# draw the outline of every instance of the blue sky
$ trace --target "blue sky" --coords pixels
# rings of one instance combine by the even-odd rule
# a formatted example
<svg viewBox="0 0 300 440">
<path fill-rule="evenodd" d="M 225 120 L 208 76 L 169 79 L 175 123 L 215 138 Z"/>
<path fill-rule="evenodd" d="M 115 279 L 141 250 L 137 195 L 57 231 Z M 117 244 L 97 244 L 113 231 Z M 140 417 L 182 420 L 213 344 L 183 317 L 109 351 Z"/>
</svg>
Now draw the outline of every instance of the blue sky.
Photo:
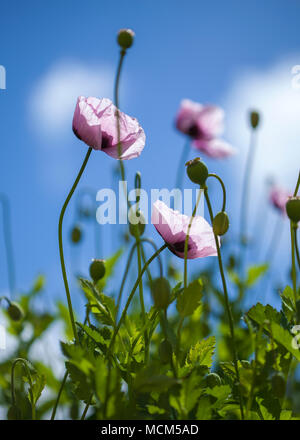
<svg viewBox="0 0 300 440">
<path fill-rule="evenodd" d="M 235 158 L 220 162 L 207 161 L 211 171 L 216 171 L 223 177 L 228 188 L 229 212 L 233 214 L 233 230 L 238 224 L 234 217 L 238 213 L 240 188 L 248 137 L 245 111 L 258 103 L 265 110 L 259 143 L 255 181 L 252 186 L 252 202 L 262 196 L 264 179 L 271 173 L 282 184 L 293 187 L 299 168 L 299 115 L 300 91 L 291 90 L 291 67 L 300 63 L 299 4 L 298 0 L 206 1 L 188 0 L 184 2 L 172 0 L 156 1 L 135 0 L 108 2 L 96 0 L 2 1 L 0 21 L 0 65 L 5 66 L 7 74 L 7 90 L 0 90 L 0 117 L 1 157 L 0 189 L 10 197 L 13 217 L 13 236 L 18 288 L 25 290 L 39 272 L 46 273 L 48 280 L 47 300 L 64 295 L 59 263 L 57 236 L 57 224 L 60 208 L 85 155 L 86 147 L 71 132 L 72 109 L 77 95 L 89 93 L 112 98 L 113 79 L 118 57 L 116 34 L 119 28 L 130 27 L 137 33 L 134 45 L 128 52 L 121 84 L 121 109 L 138 118 L 146 133 L 147 139 L 146 147 L 141 157 L 126 164 L 128 179 L 132 185 L 135 171 L 140 169 L 144 188 L 172 188 L 184 140 L 173 128 L 174 115 L 182 98 L 222 105 L 227 113 L 225 137 L 237 147 L 240 153 Z M 97 189 L 112 186 L 112 171 L 117 162 L 100 152 L 93 152 L 80 186 L 88 186 Z M 1 237 L 0 246 L 0 291 L 4 292 L 8 286 L 3 241 Z M 81 252 L 81 269 L 86 272 L 89 258 L 94 257 L 92 238 L 88 236 Z M 111 251 L 111 228 L 106 226 L 102 230 L 103 246 Z M 74 202 L 69 207 L 65 222 L 65 237 L 74 218 Z M 277 265 L 288 258 L 288 247 L 284 239 Z M 271 229 L 276 215 L 271 211 L 267 234 Z M 66 257 L 69 265 L 70 249 L 66 241 Z M 150 236 L 156 236 L 151 225 L 147 227 Z M 269 208 L 261 207 L 261 220 Z M 284 236 L 288 244 L 287 223 Z M 253 219 L 257 211 L 251 207 Z M 261 241 L 268 242 L 268 234 Z M 192 150 L 189 157 L 197 156 Z"/>
</svg>

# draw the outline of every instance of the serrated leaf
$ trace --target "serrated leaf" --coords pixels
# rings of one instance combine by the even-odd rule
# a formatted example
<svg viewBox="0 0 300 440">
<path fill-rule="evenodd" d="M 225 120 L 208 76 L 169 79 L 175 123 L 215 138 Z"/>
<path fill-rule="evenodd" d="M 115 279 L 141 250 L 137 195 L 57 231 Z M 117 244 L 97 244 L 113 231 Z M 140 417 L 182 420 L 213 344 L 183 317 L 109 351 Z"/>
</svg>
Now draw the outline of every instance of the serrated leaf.
<svg viewBox="0 0 300 440">
<path fill-rule="evenodd" d="M 199 306 L 203 291 L 203 284 L 200 278 L 190 283 L 186 289 L 184 289 L 182 293 L 178 295 L 177 302 L 177 309 L 181 316 L 185 317 L 193 314 L 194 310 Z"/>
<path fill-rule="evenodd" d="M 215 348 L 216 340 L 214 336 L 211 336 L 198 342 L 189 350 L 186 360 L 186 365 L 194 367 L 199 366 L 204 366 L 210 369 L 213 361 L 213 356 Z"/>
</svg>

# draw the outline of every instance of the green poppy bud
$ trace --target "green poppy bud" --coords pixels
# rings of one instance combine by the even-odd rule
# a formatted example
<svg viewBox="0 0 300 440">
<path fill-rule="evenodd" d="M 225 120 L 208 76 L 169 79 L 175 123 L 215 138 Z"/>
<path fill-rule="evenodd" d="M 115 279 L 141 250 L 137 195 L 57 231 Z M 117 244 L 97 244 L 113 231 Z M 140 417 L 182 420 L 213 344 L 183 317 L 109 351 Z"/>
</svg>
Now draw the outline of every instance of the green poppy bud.
<svg viewBox="0 0 300 440">
<path fill-rule="evenodd" d="M 169 282 L 166 278 L 161 277 L 154 280 L 153 279 L 152 286 L 152 295 L 155 307 L 158 309 L 161 309 L 166 310 L 169 304 L 171 292 L 171 290 Z"/>
<path fill-rule="evenodd" d="M 300 197 L 298 196 L 294 197 L 289 197 L 289 198 L 286 204 L 286 211 L 288 216 L 293 222 L 298 223 L 300 220 Z"/>
<path fill-rule="evenodd" d="M 20 305 L 15 302 L 10 302 L 10 304 L 7 310 L 9 316 L 11 320 L 16 321 L 16 322 L 21 321 L 24 317 L 24 313 Z"/>
<path fill-rule="evenodd" d="M 277 373 L 272 376 L 271 381 L 272 390 L 275 396 L 280 399 L 284 397 L 286 388 L 286 382 L 284 377 L 281 373 Z"/>
<path fill-rule="evenodd" d="M 80 242 L 82 237 L 82 233 L 80 227 L 76 225 L 76 226 L 73 227 L 71 231 L 71 241 L 75 244 L 79 243 Z"/>
<path fill-rule="evenodd" d="M 253 129 L 256 129 L 258 127 L 260 119 L 260 116 L 258 112 L 256 111 L 251 111 L 250 116 L 250 122 Z"/>
<path fill-rule="evenodd" d="M 213 222 L 213 230 L 215 235 L 221 236 L 225 234 L 228 231 L 229 227 L 229 220 L 228 216 L 226 212 L 221 211 L 214 217 Z"/>
<path fill-rule="evenodd" d="M 186 163 L 187 169 L 187 173 L 189 178 L 192 182 L 200 185 L 204 185 L 207 179 L 209 173 L 207 167 L 204 162 L 202 162 L 200 158 L 196 158 Z"/>
<path fill-rule="evenodd" d="M 117 40 L 120 47 L 124 50 L 125 50 L 131 47 L 134 41 L 135 33 L 130 29 L 121 29 L 118 33 Z"/>
<path fill-rule="evenodd" d="M 172 346 L 169 341 L 165 340 L 164 340 L 160 343 L 159 348 L 159 353 L 160 359 L 163 364 L 166 364 L 170 362 L 172 358 L 172 355 L 173 351 Z"/>
<path fill-rule="evenodd" d="M 138 212 L 134 212 L 130 210 L 128 215 L 129 219 L 129 231 L 132 236 L 136 238 L 138 238 L 143 235 L 143 234 L 145 230 L 145 219 L 143 215 L 140 211 Z"/>
<path fill-rule="evenodd" d="M 89 270 L 90 275 L 95 284 L 96 283 L 105 276 L 105 261 L 103 260 L 98 259 L 94 259 L 90 265 Z"/>
<path fill-rule="evenodd" d="M 205 381 L 206 379 L 206 383 L 207 387 L 212 388 L 214 388 L 216 386 L 220 386 L 222 383 L 221 379 L 219 375 L 215 373 L 211 373 L 207 375 Z"/>
</svg>

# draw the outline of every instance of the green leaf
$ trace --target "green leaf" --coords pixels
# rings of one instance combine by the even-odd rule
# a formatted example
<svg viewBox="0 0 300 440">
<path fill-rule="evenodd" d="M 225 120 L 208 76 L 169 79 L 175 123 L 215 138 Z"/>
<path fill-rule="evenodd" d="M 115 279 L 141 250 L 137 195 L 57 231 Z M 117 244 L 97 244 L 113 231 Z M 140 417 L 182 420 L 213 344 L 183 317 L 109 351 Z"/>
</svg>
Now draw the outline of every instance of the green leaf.
<svg viewBox="0 0 300 440">
<path fill-rule="evenodd" d="M 296 312 L 296 308 L 294 300 L 294 296 L 293 289 L 289 286 L 287 286 L 281 294 L 282 305 L 282 309 L 289 322 L 292 322 L 294 318 Z"/>
<path fill-rule="evenodd" d="M 213 360 L 213 356 L 215 348 L 216 340 L 214 336 L 211 336 L 196 343 L 196 345 L 192 347 L 188 353 L 186 360 L 186 365 L 193 367 L 200 366 L 204 366 L 208 368 L 211 368 Z"/>
<path fill-rule="evenodd" d="M 200 278 L 190 283 L 186 289 L 184 289 L 182 293 L 178 296 L 177 301 L 177 309 L 181 316 L 185 317 L 193 314 L 194 310 L 199 306 L 200 301 L 202 297 L 203 289 L 203 284 Z"/>
<path fill-rule="evenodd" d="M 256 284 L 261 277 L 266 273 L 270 265 L 266 264 L 261 264 L 263 265 L 254 265 L 249 267 L 247 271 L 247 276 L 245 284 L 249 288 Z"/>
</svg>

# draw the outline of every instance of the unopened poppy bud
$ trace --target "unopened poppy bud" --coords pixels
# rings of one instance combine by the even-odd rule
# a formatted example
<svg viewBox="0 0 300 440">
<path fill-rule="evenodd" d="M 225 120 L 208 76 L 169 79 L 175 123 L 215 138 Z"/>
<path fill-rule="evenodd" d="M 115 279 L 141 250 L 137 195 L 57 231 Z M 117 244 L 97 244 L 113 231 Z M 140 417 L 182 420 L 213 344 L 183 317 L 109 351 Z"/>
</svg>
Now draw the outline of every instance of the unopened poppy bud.
<svg viewBox="0 0 300 440">
<path fill-rule="evenodd" d="M 86 219 L 90 219 L 92 216 L 92 210 L 88 208 L 80 208 L 80 211 L 79 212 L 81 217 Z"/>
<path fill-rule="evenodd" d="M 286 205 L 286 211 L 288 216 L 293 222 L 298 223 L 300 220 L 300 197 L 298 196 L 294 197 L 290 197 L 287 202 Z"/>
<path fill-rule="evenodd" d="M 158 309 L 161 309 L 166 310 L 169 304 L 171 291 L 169 281 L 165 278 L 161 277 L 154 280 L 153 279 L 152 286 L 152 291 L 151 291 L 155 307 Z"/>
<path fill-rule="evenodd" d="M 120 47 L 125 50 L 131 47 L 134 41 L 135 33 L 130 29 L 121 29 L 118 33 L 118 35 L 117 40 Z"/>
<path fill-rule="evenodd" d="M 71 241 L 75 244 L 79 243 L 81 241 L 82 235 L 81 228 L 78 226 L 74 226 L 71 231 Z"/>
<path fill-rule="evenodd" d="M 166 340 L 164 340 L 160 343 L 159 348 L 159 353 L 160 359 L 163 364 L 166 364 L 170 362 L 172 358 L 172 355 L 173 351 L 172 346 L 170 342 Z"/>
<path fill-rule="evenodd" d="M 222 383 L 221 379 L 219 375 L 215 373 L 211 373 L 206 376 L 206 383 L 207 387 L 212 388 L 214 388 L 216 386 L 220 386 Z"/>
<path fill-rule="evenodd" d="M 187 173 L 189 178 L 192 182 L 200 185 L 204 185 L 207 179 L 209 173 L 207 167 L 204 162 L 203 163 L 199 157 L 198 157 L 186 163 L 187 169 Z"/>
<path fill-rule="evenodd" d="M 258 112 L 256 111 L 251 111 L 250 116 L 250 122 L 253 129 L 256 129 L 258 127 L 260 119 L 260 116 Z"/>
<path fill-rule="evenodd" d="M 22 320 L 24 316 L 24 313 L 20 305 L 15 302 L 10 302 L 10 304 L 7 310 L 10 319 L 17 322 Z"/>
<path fill-rule="evenodd" d="M 89 270 L 90 275 L 92 279 L 94 282 L 95 283 L 97 282 L 104 277 L 105 273 L 105 264 L 104 260 L 96 259 L 94 259 L 90 265 Z"/>
<path fill-rule="evenodd" d="M 214 217 L 213 222 L 213 230 L 215 234 L 216 235 L 221 236 L 225 234 L 228 231 L 229 227 L 229 220 L 228 216 L 226 212 L 221 211 Z"/>
<path fill-rule="evenodd" d="M 143 215 L 140 211 L 138 212 L 134 212 L 130 210 L 128 215 L 129 221 L 129 231 L 132 236 L 136 238 L 138 238 L 143 235 L 143 234 L 145 230 L 145 219 Z"/>
</svg>

